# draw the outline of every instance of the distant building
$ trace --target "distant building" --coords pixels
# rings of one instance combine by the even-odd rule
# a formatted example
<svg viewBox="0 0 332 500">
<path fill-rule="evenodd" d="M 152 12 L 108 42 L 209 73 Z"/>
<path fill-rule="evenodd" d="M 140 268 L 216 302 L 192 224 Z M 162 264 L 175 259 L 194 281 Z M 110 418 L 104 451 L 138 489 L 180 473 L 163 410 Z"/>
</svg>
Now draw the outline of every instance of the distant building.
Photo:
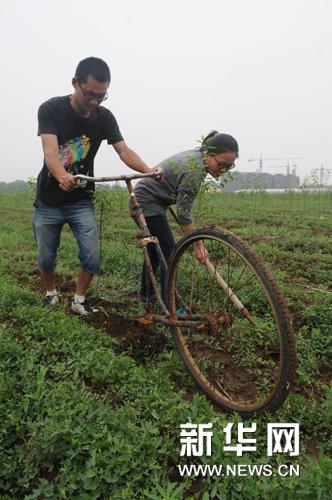
<svg viewBox="0 0 332 500">
<path fill-rule="evenodd" d="M 235 172 L 233 179 L 228 181 L 222 190 L 227 192 L 231 192 L 248 189 L 248 190 L 273 189 L 294 189 L 299 187 L 300 182 L 300 178 L 293 174 L 288 175 L 280 174 L 274 174 L 254 172 Z"/>
</svg>

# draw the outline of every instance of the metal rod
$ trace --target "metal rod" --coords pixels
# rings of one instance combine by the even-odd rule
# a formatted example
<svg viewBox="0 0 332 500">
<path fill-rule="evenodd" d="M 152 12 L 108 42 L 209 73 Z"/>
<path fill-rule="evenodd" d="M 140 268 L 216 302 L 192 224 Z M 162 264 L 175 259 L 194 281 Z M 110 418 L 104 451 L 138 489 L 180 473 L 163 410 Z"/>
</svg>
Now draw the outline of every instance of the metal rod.
<svg viewBox="0 0 332 500">
<path fill-rule="evenodd" d="M 137 179 L 151 177 L 151 178 L 156 177 L 160 177 L 160 173 L 154 172 L 150 173 L 141 173 L 129 175 L 125 175 L 106 177 L 93 177 L 85 175 L 79 174 L 74 176 L 74 179 L 81 180 L 83 180 L 91 182 L 105 182 L 134 180 Z"/>
<path fill-rule="evenodd" d="M 178 218 L 177 214 L 173 208 L 174 207 L 169 206 L 171 207 L 168 207 L 169 210 L 173 217 L 180 227 L 181 227 L 181 225 Z"/>
<path fill-rule="evenodd" d="M 256 327 L 258 326 L 255 320 L 237 297 L 217 271 L 208 258 L 204 263 L 212 276 L 213 276 L 218 283 L 223 289 L 228 297 L 246 318 Z M 169 210 L 177 223 L 180 225 L 177 215 L 175 211 L 172 207 L 169 207 Z"/>
<path fill-rule="evenodd" d="M 172 317 L 167 317 L 159 315 L 153 315 L 153 319 L 157 322 L 170 326 L 189 327 L 198 326 L 203 323 L 207 324 L 209 327 L 209 324 L 207 320 L 201 319 L 193 320 L 195 319 L 176 319 Z"/>
<path fill-rule="evenodd" d="M 167 308 L 161 296 L 158 285 L 156 279 L 148 252 L 147 247 L 144 247 L 143 252 L 147 270 L 149 274 L 152 286 L 156 295 L 158 302 L 167 316 L 170 316 L 170 313 Z"/>
<path fill-rule="evenodd" d="M 246 318 L 256 327 L 258 326 L 255 320 L 230 288 L 220 275 L 208 258 L 207 258 L 204 263 L 211 275 L 223 289 L 228 297 Z"/>
</svg>

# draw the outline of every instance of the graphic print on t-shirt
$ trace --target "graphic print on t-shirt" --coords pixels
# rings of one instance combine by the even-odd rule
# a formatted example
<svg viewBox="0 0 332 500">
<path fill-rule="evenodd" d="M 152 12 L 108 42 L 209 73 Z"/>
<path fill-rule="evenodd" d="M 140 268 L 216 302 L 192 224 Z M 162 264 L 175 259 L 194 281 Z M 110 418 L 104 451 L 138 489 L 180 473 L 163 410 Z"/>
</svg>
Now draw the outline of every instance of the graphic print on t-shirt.
<svg viewBox="0 0 332 500">
<path fill-rule="evenodd" d="M 83 161 L 86 158 L 91 146 L 90 138 L 84 135 L 74 138 L 63 144 L 59 146 L 59 155 L 60 159 L 64 166 L 67 171 L 71 173 L 77 173 L 78 163 Z"/>
</svg>

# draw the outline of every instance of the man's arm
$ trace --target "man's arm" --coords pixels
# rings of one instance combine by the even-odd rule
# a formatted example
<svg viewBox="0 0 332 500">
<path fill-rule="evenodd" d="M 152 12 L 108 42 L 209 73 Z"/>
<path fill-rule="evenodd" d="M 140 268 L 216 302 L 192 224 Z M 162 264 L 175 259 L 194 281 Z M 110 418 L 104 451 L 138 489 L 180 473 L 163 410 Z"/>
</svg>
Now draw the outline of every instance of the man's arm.
<svg viewBox="0 0 332 500">
<path fill-rule="evenodd" d="M 79 181 L 75 180 L 71 174 L 68 174 L 64 167 L 59 158 L 59 150 L 57 136 L 52 134 L 41 134 L 42 144 L 45 160 L 46 165 L 48 169 L 52 175 L 59 183 L 59 187 L 65 191 L 69 191 L 71 189 L 76 187 L 80 184 Z"/>
<path fill-rule="evenodd" d="M 143 173 L 150 173 L 155 169 L 150 168 L 134 151 L 130 149 L 124 141 L 121 141 L 114 144 L 113 145 L 114 148 L 123 162 L 129 167 L 138 172 Z"/>
</svg>

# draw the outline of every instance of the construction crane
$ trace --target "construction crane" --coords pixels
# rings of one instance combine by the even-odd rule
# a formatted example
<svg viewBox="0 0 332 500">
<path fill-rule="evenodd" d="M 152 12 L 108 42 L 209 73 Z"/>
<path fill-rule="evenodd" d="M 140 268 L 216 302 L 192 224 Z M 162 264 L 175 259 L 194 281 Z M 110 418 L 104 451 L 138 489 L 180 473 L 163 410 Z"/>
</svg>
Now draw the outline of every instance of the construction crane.
<svg viewBox="0 0 332 500">
<path fill-rule="evenodd" d="M 290 161 L 288 161 L 286 165 L 281 165 L 269 167 L 267 167 L 271 169 L 280 168 L 286 168 L 286 172 L 287 176 L 292 175 L 296 175 L 297 164 L 293 164 L 292 171 L 291 173 L 290 168 Z M 294 159 L 296 159 L 295 157 Z M 300 159 L 299 157 L 298 159 Z"/>
<path fill-rule="evenodd" d="M 278 166 L 274 167 L 267 167 L 270 168 L 287 168 L 287 175 L 289 175 L 290 170 L 289 161 L 292 160 L 303 159 L 302 157 L 284 158 L 262 158 L 262 155 L 260 155 L 260 158 L 256 159 L 249 159 L 248 162 L 257 161 L 259 162 L 259 173 L 262 173 L 263 169 L 263 161 L 288 161 L 287 165 Z M 297 165 L 293 165 L 293 174 L 294 172 L 294 167 L 295 169 L 295 173 Z"/>
<path fill-rule="evenodd" d="M 260 158 L 258 159 L 249 159 L 248 162 L 257 161 L 259 162 L 259 172 L 262 173 L 263 169 L 263 161 L 274 161 L 277 159 L 271 158 L 262 158 L 262 156 L 260 153 Z"/>
</svg>

